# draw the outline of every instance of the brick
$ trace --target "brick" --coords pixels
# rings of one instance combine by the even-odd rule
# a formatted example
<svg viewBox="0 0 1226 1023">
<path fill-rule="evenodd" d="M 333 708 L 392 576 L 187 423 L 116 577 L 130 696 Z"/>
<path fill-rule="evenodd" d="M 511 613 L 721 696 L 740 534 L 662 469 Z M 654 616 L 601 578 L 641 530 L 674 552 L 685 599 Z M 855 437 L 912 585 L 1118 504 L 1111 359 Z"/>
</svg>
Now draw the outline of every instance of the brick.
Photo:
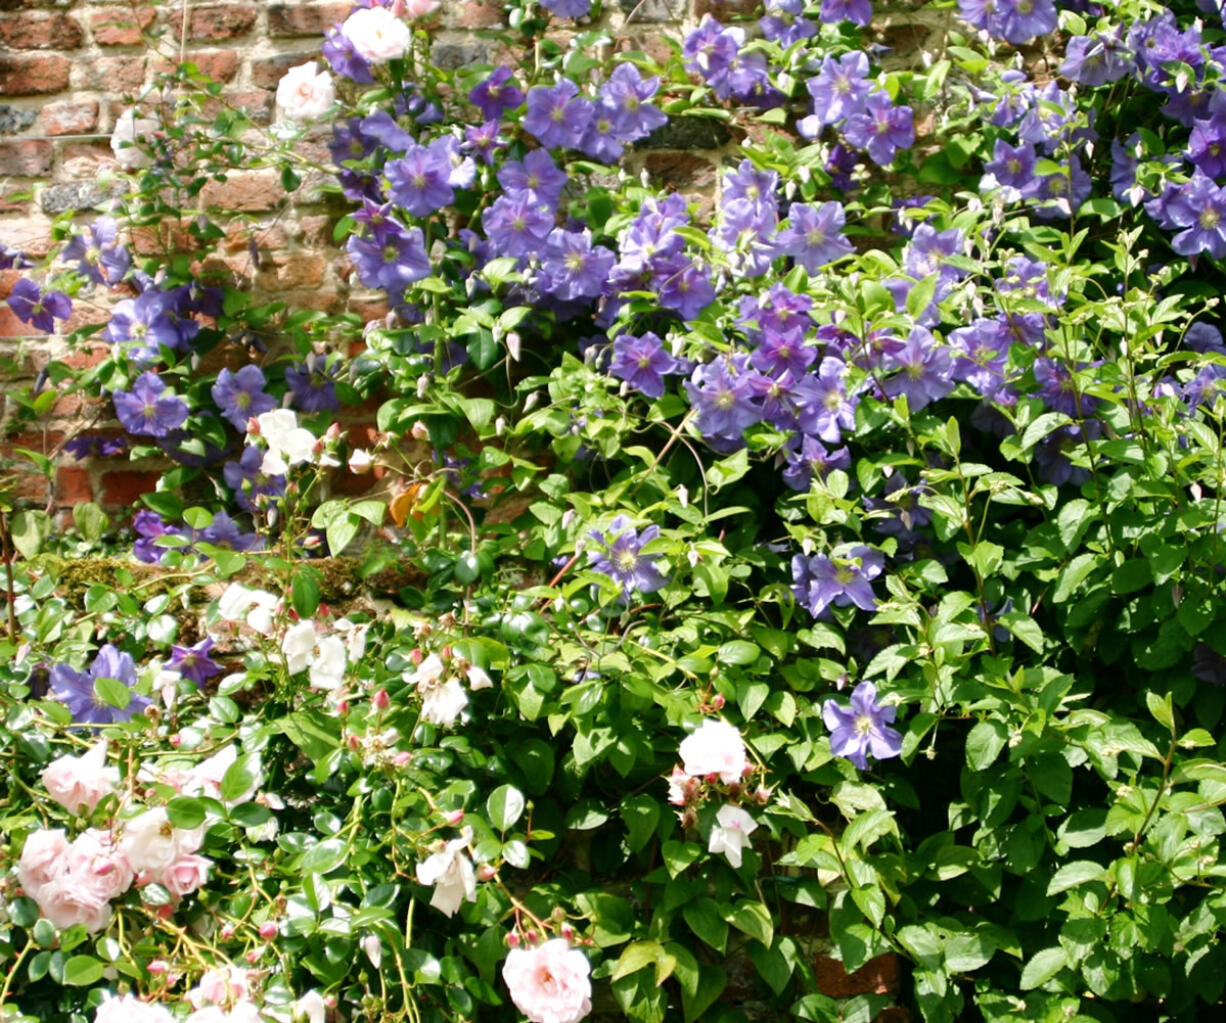
<svg viewBox="0 0 1226 1023">
<path fill-rule="evenodd" d="M 666 187 L 681 191 L 705 191 L 715 184 L 716 168 L 710 161 L 690 153 L 665 151 L 650 153 L 645 157 L 644 166 L 652 177 Z"/>
<path fill-rule="evenodd" d="M 280 296 L 286 301 L 290 308 L 298 309 L 307 308 L 324 312 L 340 312 L 344 304 L 340 294 L 334 290 L 323 288 L 316 288 L 312 290 L 288 293 Z"/>
<path fill-rule="evenodd" d="M 449 27 L 464 29 L 477 29 L 499 27 L 505 25 L 507 5 L 502 4 L 482 2 L 482 0 L 469 0 L 469 2 L 447 5 L 447 23 Z"/>
<path fill-rule="evenodd" d="M 252 62 L 251 71 L 252 84 L 264 89 L 275 89 L 285 73 L 291 69 L 304 63 L 313 57 L 309 54 L 291 54 Z"/>
<path fill-rule="evenodd" d="M 686 15 L 686 0 L 620 0 L 620 6 L 626 15 L 627 23 L 641 22 L 646 23 L 680 23 Z"/>
<path fill-rule="evenodd" d="M 228 226 L 223 244 L 227 252 L 248 251 L 253 241 L 259 250 L 274 250 L 288 248 L 289 236 L 285 225 L 278 223 L 266 228 L 262 228 L 242 223 L 235 223 Z"/>
<path fill-rule="evenodd" d="M 368 323 L 383 319 L 390 311 L 386 296 L 375 294 L 359 294 L 350 296 L 347 305 L 348 311 L 360 317 L 364 323 Z"/>
<path fill-rule="evenodd" d="M 110 355 L 110 346 L 106 344 L 96 344 L 82 347 L 68 354 L 61 360 L 68 366 L 75 369 L 84 369 L 91 368 L 100 364 Z"/>
<path fill-rule="evenodd" d="M 18 134 L 30 127 L 34 122 L 39 114 L 36 110 L 28 110 L 5 104 L 0 104 L 0 135 L 13 135 Z"/>
<path fill-rule="evenodd" d="M 694 9 L 694 16 L 700 20 L 705 14 L 710 14 L 717 20 L 726 25 L 734 20 L 734 15 L 752 15 L 758 7 L 758 0 L 695 0 Z"/>
<path fill-rule="evenodd" d="M 248 212 L 270 210 L 280 205 L 285 197 L 276 172 L 271 170 L 233 172 L 225 182 L 210 181 L 200 192 L 199 200 L 202 208 L 217 207 L 227 210 Z"/>
<path fill-rule="evenodd" d="M 828 956 L 818 956 L 815 963 L 815 978 L 817 986 L 823 993 L 833 998 L 847 998 L 863 994 L 885 994 L 896 993 L 900 987 L 899 964 L 898 957 L 891 952 L 870 960 L 857 970 L 849 974 L 845 970 L 842 963 Z"/>
<path fill-rule="evenodd" d="M 280 292 L 298 289 L 316 288 L 322 284 L 328 262 L 323 254 L 296 253 L 278 253 L 262 258 L 259 272 L 255 275 L 254 286 L 258 289 L 270 292 Z"/>
<path fill-rule="evenodd" d="M 55 496 L 57 504 L 64 506 L 73 506 L 91 502 L 94 496 L 92 484 L 88 470 L 77 467 L 59 467 L 56 474 Z"/>
<path fill-rule="evenodd" d="M 61 56 L 43 55 L 36 56 L 0 54 L 0 94 L 9 97 L 41 95 L 64 91 L 68 88 L 71 66 L 69 59 Z"/>
<path fill-rule="evenodd" d="M 333 244 L 333 231 L 339 217 L 327 215 L 310 215 L 300 217 L 299 224 L 303 244 L 309 247 L 327 247 Z"/>
<path fill-rule="evenodd" d="M 103 473 L 100 502 L 104 507 L 134 507 L 141 495 L 155 490 L 162 474 L 156 471 L 138 470 L 113 470 Z"/>
<path fill-rule="evenodd" d="M 79 23 L 64 13 L 49 16 L 23 15 L 0 19 L 0 41 L 13 49 L 23 50 L 42 49 L 71 50 L 80 48 L 84 42 L 84 31 Z"/>
<path fill-rule="evenodd" d="M 216 41 L 235 38 L 249 32 L 255 23 L 256 13 L 255 7 L 244 4 L 192 8 L 189 13 L 188 34 L 189 39 Z M 182 12 L 170 15 L 170 32 L 173 38 L 179 38 L 182 30 Z"/>
<path fill-rule="evenodd" d="M 50 142 L 39 140 L 21 140 L 0 143 L 0 166 L 9 174 L 32 177 L 48 174 L 51 170 L 54 147 Z"/>
<path fill-rule="evenodd" d="M 25 9 L 67 7 L 72 5 L 73 0 L 0 0 L 0 11 L 12 11 Z"/>
<path fill-rule="evenodd" d="M 268 32 L 271 37 L 322 36 L 330 26 L 345 21 L 353 6 L 348 2 L 335 3 L 291 5 L 287 4 L 274 4 L 268 8 Z M 466 3 L 458 6 L 467 7 L 474 5 Z"/>
<path fill-rule="evenodd" d="M 97 130 L 99 115 L 99 104 L 96 99 L 86 101 L 67 101 L 48 104 L 40 112 L 40 121 L 43 132 L 47 135 L 56 136 L 93 133 Z"/>
<path fill-rule="evenodd" d="M 38 213 L 31 213 L 24 217 L 0 221 L 0 245 L 10 245 L 36 260 L 48 254 L 51 242 L 51 221 Z"/>
<path fill-rule="evenodd" d="M 238 54 L 233 50 L 218 50 L 185 54 L 185 62 L 194 64 L 200 74 L 215 81 L 227 82 L 233 79 L 239 68 Z M 158 60 L 154 66 L 155 72 L 173 74 L 179 65 L 178 60 Z"/>
<path fill-rule="evenodd" d="M 39 203 L 42 210 L 51 216 L 70 210 L 83 211 L 102 205 L 113 194 L 120 194 L 123 190 L 123 183 L 117 183 L 118 187 L 104 188 L 95 181 L 85 181 L 67 182 L 48 186 L 39 193 Z"/>
<path fill-rule="evenodd" d="M 23 213 L 28 211 L 34 198 L 35 185 L 27 183 L 19 185 L 0 184 L 0 213 Z"/>
<path fill-rule="evenodd" d="M 80 87 L 104 91 L 111 95 L 134 96 L 140 92 L 145 81 L 147 60 L 144 56 L 129 56 L 125 57 L 99 58 L 83 66 Z"/>
<path fill-rule="evenodd" d="M 438 67 L 446 69 L 458 69 L 489 62 L 491 57 L 489 48 L 484 42 L 436 42 L 431 48 L 431 59 Z"/>
<path fill-rule="evenodd" d="M 151 7 L 134 9 L 127 7 L 112 7 L 90 13 L 90 23 L 94 41 L 101 46 L 140 45 L 143 39 L 143 32 L 149 28 L 156 16 L 156 11 Z"/>
</svg>

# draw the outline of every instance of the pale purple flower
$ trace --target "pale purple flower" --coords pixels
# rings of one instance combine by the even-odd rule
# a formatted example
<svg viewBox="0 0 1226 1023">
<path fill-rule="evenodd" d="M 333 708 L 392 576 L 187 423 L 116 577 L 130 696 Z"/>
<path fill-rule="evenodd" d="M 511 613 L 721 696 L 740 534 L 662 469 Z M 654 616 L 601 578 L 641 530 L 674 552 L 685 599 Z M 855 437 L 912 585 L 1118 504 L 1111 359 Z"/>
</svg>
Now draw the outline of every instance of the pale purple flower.
<svg viewBox="0 0 1226 1023">
<path fill-rule="evenodd" d="M 71 314 L 72 304 L 67 295 L 58 291 L 41 292 L 37 285 L 29 279 L 21 278 L 13 285 L 7 301 L 14 314 L 22 321 L 31 325 L 38 330 L 46 332 L 54 331 L 54 319 L 67 320 Z"/>
<path fill-rule="evenodd" d="M 821 21 L 828 24 L 847 21 L 859 26 L 866 26 L 870 23 L 872 16 L 872 6 L 870 0 L 822 0 L 820 16 Z"/>
<path fill-rule="evenodd" d="M 640 535 L 632 525 L 632 520 L 625 514 L 614 518 L 605 532 L 594 530 L 589 533 L 589 539 L 600 548 L 588 548 L 589 563 L 592 568 L 608 576 L 623 588 L 622 601 L 629 604 L 631 592 L 649 593 L 655 591 L 667 584 L 667 579 L 658 567 L 659 555 L 642 554 L 643 548 L 658 537 L 660 531 L 657 525 L 648 526 Z"/>
<path fill-rule="evenodd" d="M 807 559 L 802 555 L 795 555 L 792 560 L 793 582 L 792 590 L 797 602 L 806 607 L 815 619 L 822 617 L 829 606 L 854 606 L 867 611 L 875 610 L 877 605 L 870 583 L 883 572 L 884 556 L 879 550 L 863 545 L 845 545 L 832 551 L 831 555 L 817 554 Z"/>
<path fill-rule="evenodd" d="M 207 637 L 192 646 L 173 645 L 169 667 L 200 686 L 209 678 L 225 670 L 210 658 L 209 653 L 214 643 L 212 637 Z"/>
<path fill-rule="evenodd" d="M 168 392 L 165 383 L 153 372 L 146 371 L 139 376 L 132 386 L 131 391 L 116 391 L 112 396 L 117 415 L 122 425 L 130 434 L 156 437 L 163 437 L 182 426 L 188 415 L 188 409 L 184 401 L 172 392 Z"/>
<path fill-rule="evenodd" d="M 235 372 L 227 368 L 221 369 L 211 389 L 211 394 L 220 411 L 239 431 L 245 433 L 249 419 L 271 410 L 277 406 L 277 400 L 263 391 L 266 381 L 262 370 L 254 364 L 248 364 Z"/>
<path fill-rule="evenodd" d="M 822 712 L 823 721 L 831 732 L 830 745 L 832 755 L 848 758 L 860 771 L 866 769 L 868 754 L 879 761 L 901 755 L 902 735 L 890 725 L 896 718 L 896 707 L 878 702 L 875 684 L 867 681 L 858 684 L 852 692 L 849 707 L 845 709 L 833 699 L 828 699 L 823 703 Z"/>
<path fill-rule="evenodd" d="M 685 363 L 672 356 L 664 347 L 660 338 L 652 332 L 645 332 L 642 336 L 620 335 L 613 341 L 613 356 L 609 369 L 610 374 L 624 381 L 648 398 L 659 398 L 665 393 L 665 375 L 685 372 Z"/>
<path fill-rule="evenodd" d="M 527 111 L 522 123 L 524 129 L 536 137 L 542 145 L 551 148 L 576 148 L 592 116 L 593 108 L 591 101 L 580 97 L 578 86 L 569 79 L 564 79 L 552 88 L 539 87 L 530 90 L 527 96 Z"/>
<path fill-rule="evenodd" d="M 897 150 L 909 148 L 915 141 L 912 109 L 906 105 L 895 106 L 885 91 L 878 91 L 869 95 L 865 101 L 863 111 L 849 116 L 843 127 L 843 134 L 850 144 L 866 151 L 871 159 L 879 166 L 887 166 L 894 160 Z"/>
<path fill-rule="evenodd" d="M 827 201 L 816 207 L 802 203 L 793 204 L 789 209 L 788 226 L 777 234 L 775 241 L 781 253 L 792 257 L 810 273 L 854 251 L 842 232 L 845 221 L 845 211 L 838 201 Z"/>
<path fill-rule="evenodd" d="M 137 683 L 136 669 L 132 656 L 108 643 L 101 648 L 87 672 L 80 672 L 63 663 L 53 665 L 50 672 L 50 687 L 55 696 L 65 703 L 71 712 L 74 723 L 102 725 L 128 721 L 151 705 L 151 700 L 132 691 Z M 102 699 L 97 693 L 96 682 L 105 678 L 121 683 L 128 691 L 128 699 L 125 707 L 116 707 Z"/>
<path fill-rule="evenodd" d="M 481 112 L 485 121 L 497 121 L 506 111 L 514 109 L 524 103 L 524 94 L 514 79 L 510 68 L 503 66 L 497 68 L 485 79 L 469 92 L 468 98 Z"/>
</svg>

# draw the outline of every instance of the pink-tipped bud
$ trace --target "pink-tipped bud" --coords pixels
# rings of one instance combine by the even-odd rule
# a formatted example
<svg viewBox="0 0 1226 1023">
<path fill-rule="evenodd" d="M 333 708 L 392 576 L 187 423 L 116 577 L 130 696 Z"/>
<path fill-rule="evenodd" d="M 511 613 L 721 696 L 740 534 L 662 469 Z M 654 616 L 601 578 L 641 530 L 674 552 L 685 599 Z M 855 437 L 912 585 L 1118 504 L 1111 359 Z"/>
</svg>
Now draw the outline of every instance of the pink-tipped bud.
<svg viewBox="0 0 1226 1023">
<path fill-rule="evenodd" d="M 517 932 L 513 931 L 507 934 L 506 938 L 506 942 L 509 947 L 514 948 L 518 947 L 520 944 L 520 938 Z"/>
<path fill-rule="evenodd" d="M 349 704 L 347 700 L 339 700 L 336 706 L 338 714 L 345 715 L 349 712 Z"/>
<path fill-rule="evenodd" d="M 220 929 L 220 935 L 223 939 L 228 940 L 234 936 L 235 930 L 232 924 L 227 923 Z"/>
<path fill-rule="evenodd" d="M 164 974 L 169 969 L 167 962 L 160 959 L 150 961 L 147 968 L 149 973 L 156 975 Z"/>
<path fill-rule="evenodd" d="M 445 819 L 448 824 L 452 826 L 457 826 L 465 819 L 465 811 L 461 809 L 457 809 L 449 812 L 445 815 Z"/>
<path fill-rule="evenodd" d="M 723 708 L 725 704 L 725 698 L 722 694 L 718 693 L 711 699 L 711 705 L 714 709 L 719 710 Z"/>
<path fill-rule="evenodd" d="M 415 666 L 420 666 L 425 657 L 419 647 L 412 650 L 410 655 L 410 659 Z"/>
<path fill-rule="evenodd" d="M 408 765 L 412 760 L 412 753 L 408 751 L 400 751 L 395 754 L 392 759 L 393 765 L 397 767 L 403 767 Z"/>
<path fill-rule="evenodd" d="M 316 548 L 322 546 L 323 538 L 314 534 L 309 534 L 301 540 L 303 547 L 308 548 Z"/>
<path fill-rule="evenodd" d="M 169 742 L 173 747 L 177 748 L 181 745 L 182 739 L 180 733 L 174 733 L 169 738 Z"/>
<path fill-rule="evenodd" d="M 256 437 L 261 435 L 260 425 L 256 417 L 249 417 L 246 426 L 246 432 L 249 436 Z"/>
<path fill-rule="evenodd" d="M 429 440 L 429 429 L 422 421 L 415 421 L 410 430 L 410 433 L 413 438 L 420 441 Z"/>
<path fill-rule="evenodd" d="M 245 955 L 245 959 L 250 965 L 254 965 L 258 961 L 259 953 L 256 949 L 251 949 Z"/>
<path fill-rule="evenodd" d="M 259 928 L 258 932 L 261 938 L 265 940 L 270 940 L 277 936 L 278 932 L 278 927 L 276 923 L 272 921 L 265 921 Z"/>
<path fill-rule="evenodd" d="M 350 734 L 347 738 L 346 742 L 350 750 L 355 752 L 359 750 L 361 746 L 361 739 L 355 734 Z"/>
<path fill-rule="evenodd" d="M 330 1009 L 334 1009 L 338 1003 L 335 995 L 329 994 L 324 997 L 324 1003 L 326 1008 Z"/>
<path fill-rule="evenodd" d="M 374 708 L 379 711 L 386 710 L 390 704 L 390 698 L 386 690 L 381 688 L 372 697 L 371 701 Z"/>
<path fill-rule="evenodd" d="M 479 880 L 486 881 L 492 880 L 497 874 L 496 868 L 489 864 L 482 864 L 477 869 L 477 876 Z"/>
<path fill-rule="evenodd" d="M 339 440 L 341 433 L 341 428 L 339 424 L 334 421 L 327 429 L 324 436 L 325 440 L 332 442 Z"/>
<path fill-rule="evenodd" d="M 573 940 L 575 932 L 572 926 L 568 923 L 564 923 L 561 927 L 559 933 L 562 938 L 569 942 Z"/>
<path fill-rule="evenodd" d="M 450 660 L 452 657 L 452 649 L 449 645 L 445 645 L 440 652 L 440 657 L 444 660 Z"/>
</svg>

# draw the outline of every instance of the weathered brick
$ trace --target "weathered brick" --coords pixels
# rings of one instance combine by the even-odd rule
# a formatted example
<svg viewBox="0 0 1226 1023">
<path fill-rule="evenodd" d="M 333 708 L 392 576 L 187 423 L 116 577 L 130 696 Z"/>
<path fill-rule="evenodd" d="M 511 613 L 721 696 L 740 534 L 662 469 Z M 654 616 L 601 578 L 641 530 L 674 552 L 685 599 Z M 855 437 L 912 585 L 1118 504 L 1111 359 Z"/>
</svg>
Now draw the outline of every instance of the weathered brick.
<svg viewBox="0 0 1226 1023">
<path fill-rule="evenodd" d="M 316 4 L 274 4 L 268 8 L 268 30 L 271 37 L 288 37 L 321 35 L 334 24 L 345 21 L 353 6 L 347 2 Z M 458 6 L 467 7 L 474 5 L 466 3 Z"/>
<path fill-rule="evenodd" d="M 36 110 L 29 110 L 5 104 L 0 104 L 0 135 L 13 135 L 18 134 L 31 126 L 39 115 Z"/>
<path fill-rule="evenodd" d="M 695 0 L 694 8 L 695 16 L 700 19 L 707 14 L 726 24 L 731 20 L 733 15 L 752 15 L 758 7 L 758 0 Z"/>
<path fill-rule="evenodd" d="M 620 0 L 620 5 L 629 23 L 639 22 L 660 23 L 680 22 L 686 15 L 687 0 Z"/>
<path fill-rule="evenodd" d="M 253 84 L 263 89 L 275 89 L 281 79 L 288 70 L 301 64 L 312 58 L 310 54 L 291 54 L 251 62 L 251 76 Z"/>
<path fill-rule="evenodd" d="M 149 28 L 156 16 L 156 11 L 151 7 L 133 9 L 129 7 L 111 7 L 90 13 L 90 22 L 94 41 L 102 46 L 139 45 L 142 41 L 143 32 Z"/>
<path fill-rule="evenodd" d="M 45 55 L 36 56 L 0 54 L 0 95 L 11 97 L 49 94 L 63 91 L 68 88 L 71 66 L 69 59 L 61 56 Z"/>
<path fill-rule="evenodd" d="M 436 42 L 431 49 L 431 58 L 437 66 L 447 69 L 457 69 L 488 62 L 490 58 L 489 48 L 482 42 Z"/>
<path fill-rule="evenodd" d="M 225 182 L 210 181 L 200 192 L 199 201 L 204 208 L 216 207 L 227 210 L 247 212 L 269 210 L 279 205 L 285 197 L 276 172 L 272 170 L 233 172 Z"/>
<path fill-rule="evenodd" d="M 255 23 L 256 11 L 254 7 L 242 4 L 192 8 L 189 13 L 188 38 L 195 40 L 221 40 L 235 38 L 249 32 Z M 182 12 L 177 12 L 170 16 L 170 32 L 174 38 L 179 38 L 182 30 Z"/>
<path fill-rule="evenodd" d="M 703 191 L 714 185 L 716 174 L 716 166 L 708 160 L 690 153 L 663 151 L 648 154 L 644 161 L 644 166 L 653 178 L 668 187 L 682 191 L 698 190 Z"/>
<path fill-rule="evenodd" d="M 201 74 L 216 81 L 228 82 L 233 79 L 239 68 L 238 54 L 233 50 L 217 50 L 185 54 L 185 62 L 193 64 Z M 180 63 L 176 60 L 163 60 L 155 61 L 154 70 L 159 73 L 173 73 Z"/>
<path fill-rule="evenodd" d="M 161 476 L 160 472 L 149 470 L 114 470 L 103 473 L 100 502 L 105 507 L 134 507 L 141 495 L 155 490 Z"/>
<path fill-rule="evenodd" d="M 97 129 L 99 114 L 99 104 L 97 100 L 79 101 L 75 100 L 48 104 L 42 108 L 40 115 L 42 130 L 46 135 L 57 136 L 92 133 Z"/>
<path fill-rule="evenodd" d="M 43 49 L 73 50 L 82 47 L 85 33 L 77 21 L 65 14 L 42 16 L 28 14 L 0 19 L 0 42 L 14 49 L 22 50 Z"/>
<path fill-rule="evenodd" d="M 461 29 L 474 29 L 498 27 L 505 24 L 507 8 L 505 4 L 486 2 L 482 0 L 469 0 L 469 2 L 447 5 L 446 16 L 448 26 Z"/>
<path fill-rule="evenodd" d="M 227 93 L 225 99 L 234 108 L 243 110 L 254 123 L 260 125 L 267 125 L 271 123 L 275 105 L 274 95 L 265 90 Z"/>
<path fill-rule="evenodd" d="M 44 212 L 51 215 L 59 214 L 68 210 L 87 210 L 102 205 L 116 189 L 105 189 L 94 180 L 57 183 L 44 188 L 39 195 L 39 204 Z M 122 184 L 117 191 L 122 192 Z"/>
<path fill-rule="evenodd" d="M 105 91 L 111 95 L 122 95 L 133 96 L 139 93 L 145 81 L 147 60 L 144 56 L 127 56 L 123 57 L 101 58 L 82 65 L 80 87 Z"/>
<path fill-rule="evenodd" d="M 110 346 L 103 343 L 86 345 L 68 354 L 61 360 L 68 366 L 75 369 L 87 369 L 98 365 L 110 355 Z"/>
<path fill-rule="evenodd" d="M 51 169 L 54 147 L 52 143 L 41 140 L 22 140 L 14 141 L 0 142 L 0 166 L 9 174 L 31 177 L 49 174 Z"/>
<path fill-rule="evenodd" d="M 900 984 L 898 957 L 891 952 L 870 960 L 857 970 L 849 974 L 845 970 L 842 963 L 828 956 L 818 956 L 815 963 L 815 978 L 817 986 L 822 992 L 833 998 L 846 998 L 864 994 L 885 994 L 898 992 Z"/>
<path fill-rule="evenodd" d="M 7 219 L 0 223 L 0 245 L 9 245 L 34 259 L 42 258 L 50 251 L 51 221 L 40 214 L 33 212 L 19 218 Z"/>
<path fill-rule="evenodd" d="M 65 466 L 57 469 L 55 491 L 57 505 L 72 506 L 92 501 L 94 496 L 92 484 L 88 470 L 73 466 Z"/>
<path fill-rule="evenodd" d="M 389 307 L 386 296 L 376 293 L 368 293 L 364 294 L 350 294 L 347 305 L 348 311 L 358 315 L 363 321 L 367 323 L 382 319 L 389 313 Z"/>
</svg>

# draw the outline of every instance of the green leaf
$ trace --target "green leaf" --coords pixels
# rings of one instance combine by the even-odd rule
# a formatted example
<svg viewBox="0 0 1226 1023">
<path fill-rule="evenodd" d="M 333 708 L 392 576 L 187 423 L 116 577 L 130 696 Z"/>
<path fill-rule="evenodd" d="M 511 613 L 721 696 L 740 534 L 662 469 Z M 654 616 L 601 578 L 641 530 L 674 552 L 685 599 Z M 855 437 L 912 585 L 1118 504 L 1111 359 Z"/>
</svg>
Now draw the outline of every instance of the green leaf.
<svg viewBox="0 0 1226 1023">
<path fill-rule="evenodd" d="M 74 955 L 64 964 L 63 983 L 69 986 L 90 986 L 102 978 L 106 964 L 92 956 L 86 955 Z"/>
<path fill-rule="evenodd" d="M 105 677 L 98 677 L 94 683 L 94 690 L 97 697 L 110 706 L 122 710 L 127 708 L 132 694 L 130 688 L 124 683 L 116 679 Z"/>
<path fill-rule="evenodd" d="M 1052 877 L 1047 888 L 1047 895 L 1054 895 L 1087 882 L 1103 879 L 1106 869 L 1099 863 L 1092 861 L 1073 861 L 1062 866 Z"/>
<path fill-rule="evenodd" d="M 722 955 L 726 947 L 729 929 L 715 902 L 707 897 L 702 897 L 685 904 L 682 908 L 682 914 L 687 924 L 695 935 Z"/>
<path fill-rule="evenodd" d="M 1175 733 L 1175 726 L 1172 703 L 1172 698 L 1169 692 L 1163 698 L 1151 691 L 1147 691 L 1145 697 L 1147 708 L 1156 721 L 1170 731 L 1173 736 Z"/>
<path fill-rule="evenodd" d="M 743 640 L 734 640 L 720 646 L 717 652 L 717 661 L 724 664 L 737 665 L 746 665 L 751 664 L 757 660 L 761 653 L 761 649 L 755 643 Z"/>
<path fill-rule="evenodd" d="M 34 557 L 52 531 L 53 525 L 52 518 L 45 512 L 24 510 L 16 513 L 10 520 L 9 527 L 12 541 L 18 552 L 26 559 Z"/>
<path fill-rule="evenodd" d="M 1044 646 L 1042 630 L 1034 619 L 1020 611 L 1008 611 L 1002 613 L 997 617 L 997 621 L 1006 628 L 1018 639 L 1038 653 L 1042 653 Z"/>
<path fill-rule="evenodd" d="M 1144 588 L 1152 583 L 1152 572 L 1148 560 L 1141 558 L 1127 560 L 1113 571 L 1111 584 L 1113 592 L 1117 594 L 1127 594 Z"/>
<path fill-rule="evenodd" d="M 655 966 L 655 982 L 657 986 L 663 983 L 672 973 L 677 961 L 657 940 L 632 942 L 620 954 L 611 974 L 611 980 L 616 981 L 649 966 Z"/>
<path fill-rule="evenodd" d="M 668 942 L 665 947 L 676 960 L 674 975 L 681 989 L 683 1018 L 686 1023 L 691 1023 L 703 1014 L 722 995 L 727 983 L 727 976 L 722 969 L 699 962 L 686 947 L 677 942 Z"/>
<path fill-rule="evenodd" d="M 90 501 L 76 506 L 73 510 L 73 517 L 76 528 L 87 541 L 97 541 L 102 537 L 110 523 L 110 519 L 98 504 Z"/>
<path fill-rule="evenodd" d="M 296 565 L 291 587 L 291 598 L 294 611 L 302 618 L 312 618 L 320 605 L 320 589 L 318 573 L 311 567 L 300 564 Z"/>
<path fill-rule="evenodd" d="M 298 863 L 298 870 L 306 874 L 316 874 L 325 875 L 340 866 L 349 856 L 349 847 L 346 841 L 338 838 L 332 838 L 319 842 L 304 852 Z"/>
<path fill-rule="evenodd" d="M 761 902 L 741 902 L 734 909 L 727 921 L 744 933 L 760 941 L 768 947 L 772 944 L 774 932 L 773 922 L 770 911 Z"/>
<path fill-rule="evenodd" d="M 239 756 L 236 760 L 226 771 L 220 783 L 220 797 L 223 802 L 230 803 L 251 798 L 253 791 L 263 778 L 259 752 L 253 752 Z"/>
<path fill-rule="evenodd" d="M 645 846 L 654 833 L 661 815 L 661 805 L 656 799 L 645 793 L 638 793 L 622 801 L 619 812 L 628 832 L 627 845 L 631 852 L 637 852 Z"/>
<path fill-rule="evenodd" d="M 325 528 L 325 536 L 330 554 L 334 557 L 338 556 L 352 541 L 356 536 L 361 526 L 361 519 L 356 516 L 349 514 L 346 510 L 345 514 L 332 519 Z"/>
<path fill-rule="evenodd" d="M 1024 991 L 1036 988 L 1047 982 L 1068 965 L 1064 949 L 1059 945 L 1039 951 L 1031 958 L 1022 971 L 1019 987 Z"/>
<path fill-rule="evenodd" d="M 701 848 L 697 844 L 674 841 L 664 841 L 661 850 L 663 858 L 670 877 L 676 878 L 698 859 L 702 854 Z"/>
<path fill-rule="evenodd" d="M 487 799 L 486 807 L 491 825 L 501 831 L 506 831 L 516 823 L 523 813 L 526 805 L 524 795 L 512 785 L 502 785 L 495 789 Z"/>
<path fill-rule="evenodd" d="M 966 754 L 968 766 L 977 771 L 983 771 L 992 764 L 1007 743 L 1008 731 L 1004 723 L 995 718 L 978 722 L 971 730 L 966 740 Z"/>
<path fill-rule="evenodd" d="M 198 798 L 192 797 L 181 796 L 171 799 L 166 806 L 167 818 L 175 828 L 194 829 L 203 823 L 205 816 L 205 806 Z"/>
</svg>

